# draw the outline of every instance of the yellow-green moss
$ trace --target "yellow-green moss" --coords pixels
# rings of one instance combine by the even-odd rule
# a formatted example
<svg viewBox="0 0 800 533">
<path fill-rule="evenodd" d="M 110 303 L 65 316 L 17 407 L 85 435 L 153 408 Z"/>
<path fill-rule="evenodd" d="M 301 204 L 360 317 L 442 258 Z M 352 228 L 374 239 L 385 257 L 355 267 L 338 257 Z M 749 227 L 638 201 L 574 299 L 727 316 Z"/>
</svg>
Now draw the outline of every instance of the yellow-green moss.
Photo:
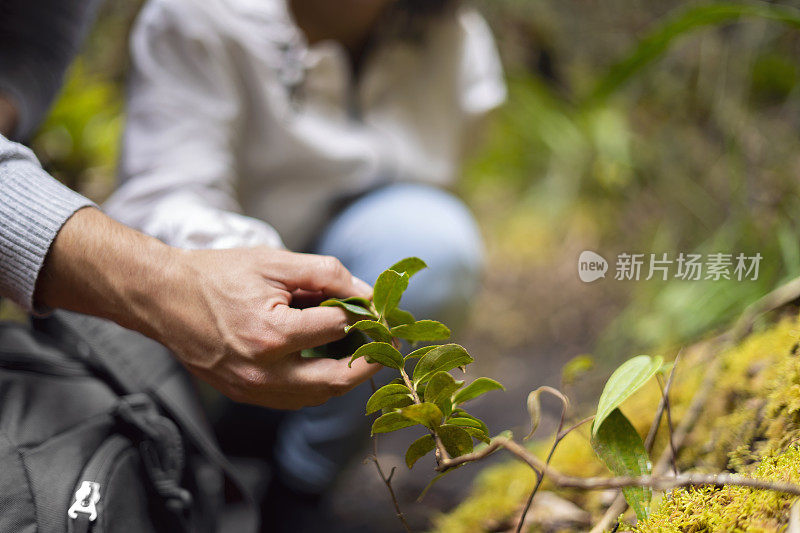
<svg viewBox="0 0 800 533">
<path fill-rule="evenodd" d="M 800 481 L 800 354 L 797 349 L 800 332 L 800 320 L 795 318 L 783 320 L 764 331 L 753 333 L 736 346 L 715 355 L 722 359 L 722 369 L 699 419 L 678 458 L 681 470 L 710 471 L 727 470 L 771 480 Z M 726 487 L 722 489 L 704 488 L 675 490 L 656 504 L 651 518 L 639 524 L 637 531 L 775 531 L 784 525 L 792 498 L 767 491 Z M 486 469 L 477 480 L 471 496 L 453 511 L 434 520 L 434 530 L 443 533 L 470 533 L 484 531 L 487 523 L 507 518 L 519 509 L 534 481 L 529 467 L 515 461 Z M 686 351 L 678 367 L 671 394 L 673 419 L 679 420 L 700 386 L 708 363 L 707 344 L 700 343 Z M 592 453 L 585 427 L 563 441 L 553 460 L 553 466 L 566 473 L 583 476 L 609 474 Z M 644 388 L 624 404 L 623 410 L 642 435 L 647 431 L 661 393 L 653 384 Z M 604 512 L 598 492 L 558 491 L 562 495 L 588 511 L 597 519 Z M 666 443 L 666 433 L 663 426 L 655 447 L 657 456 Z M 533 446 L 540 456 L 547 445 L 546 441 Z"/>
<path fill-rule="evenodd" d="M 770 491 L 731 486 L 720 488 L 706 487 L 675 490 L 670 493 L 648 519 L 629 531 L 640 533 L 668 533 L 708 531 L 713 532 L 777 532 L 787 525 L 788 511 L 796 497 Z M 792 448 L 782 453 L 764 458 L 751 477 L 775 481 L 800 482 L 800 450 Z"/>
</svg>

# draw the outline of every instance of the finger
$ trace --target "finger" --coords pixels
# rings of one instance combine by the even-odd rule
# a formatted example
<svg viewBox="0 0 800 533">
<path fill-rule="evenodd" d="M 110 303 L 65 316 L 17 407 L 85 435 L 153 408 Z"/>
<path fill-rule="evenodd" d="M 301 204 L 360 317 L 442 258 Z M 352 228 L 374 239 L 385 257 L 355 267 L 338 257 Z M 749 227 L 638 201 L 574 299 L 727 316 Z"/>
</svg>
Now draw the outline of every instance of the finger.
<svg viewBox="0 0 800 533">
<path fill-rule="evenodd" d="M 354 296 L 369 298 L 372 294 L 372 288 L 365 282 L 352 275 L 336 257 L 278 251 L 272 251 L 268 256 L 269 277 L 284 284 L 290 292 L 299 289 L 315 292 L 321 292 L 327 296 L 344 298 Z"/>
<path fill-rule="evenodd" d="M 332 359 L 303 359 L 304 363 L 297 368 L 303 375 L 302 379 L 307 382 L 314 383 L 316 387 L 325 388 L 335 395 L 343 394 L 371 377 L 383 368 L 381 364 L 367 362 L 364 358 L 353 361 L 352 367 L 349 366 L 347 359 L 336 360 Z"/>
<path fill-rule="evenodd" d="M 280 314 L 275 320 L 275 326 L 285 335 L 285 345 L 281 351 L 285 354 L 319 346 L 341 339 L 345 336 L 345 328 L 349 325 L 347 313 L 343 309 L 335 307 L 315 307 L 304 309 L 296 309 L 283 305 L 278 305 L 273 312 Z"/>
</svg>

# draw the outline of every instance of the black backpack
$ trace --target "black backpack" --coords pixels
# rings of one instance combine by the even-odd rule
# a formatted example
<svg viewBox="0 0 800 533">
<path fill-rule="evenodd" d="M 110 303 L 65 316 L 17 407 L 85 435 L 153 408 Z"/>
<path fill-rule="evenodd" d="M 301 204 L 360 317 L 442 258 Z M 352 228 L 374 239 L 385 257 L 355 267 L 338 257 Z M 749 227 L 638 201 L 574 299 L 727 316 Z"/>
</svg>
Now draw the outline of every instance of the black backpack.
<svg viewBox="0 0 800 533">
<path fill-rule="evenodd" d="M 190 377 L 165 348 L 150 339 L 106 321 L 73 313 L 56 312 L 50 318 L 33 320 L 33 327 L 12 323 L 0 323 L 0 532 L 102 533 L 255 531 L 258 525 L 254 507 L 220 451 L 207 424 Z"/>
</svg>

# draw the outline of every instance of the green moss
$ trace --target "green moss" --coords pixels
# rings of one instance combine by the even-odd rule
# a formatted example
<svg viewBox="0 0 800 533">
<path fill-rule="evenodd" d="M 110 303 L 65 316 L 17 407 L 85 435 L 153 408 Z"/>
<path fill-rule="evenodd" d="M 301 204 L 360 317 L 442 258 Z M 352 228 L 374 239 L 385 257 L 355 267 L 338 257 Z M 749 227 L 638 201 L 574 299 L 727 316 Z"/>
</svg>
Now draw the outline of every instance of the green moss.
<svg viewBox="0 0 800 533">
<path fill-rule="evenodd" d="M 794 318 L 783 320 L 763 331 L 753 333 L 736 346 L 716 355 L 722 360 L 722 369 L 699 419 L 678 457 L 679 467 L 684 471 L 714 472 L 726 470 L 763 479 L 800 482 L 800 355 L 796 347 L 800 338 L 800 321 Z M 637 525 L 635 531 L 776 531 L 785 526 L 792 497 L 771 492 L 733 487 L 681 489 L 670 492 L 654 505 L 654 512 L 648 520 Z M 472 495 L 452 512 L 434 520 L 435 531 L 453 533 L 486 531 L 486 523 L 507 518 L 517 512 L 530 490 L 534 477 L 528 467 L 510 459 L 504 464 L 485 470 L 475 484 Z M 709 344 L 699 343 L 686 350 L 678 367 L 671 394 L 673 418 L 679 421 L 701 384 L 708 361 Z M 582 428 L 562 442 L 553 459 L 553 466 L 566 473 L 583 476 L 609 475 L 591 451 L 586 429 Z M 642 435 L 647 431 L 659 398 L 659 389 L 653 384 L 644 388 L 624 404 L 623 410 Z M 558 491 L 598 519 L 604 511 L 599 492 Z M 666 444 L 666 432 L 663 426 L 655 447 L 657 457 Z M 541 457 L 549 442 L 536 443 L 533 448 Z M 545 488 L 554 489 L 545 481 Z"/>
<path fill-rule="evenodd" d="M 648 519 L 629 531 L 640 533 L 701 531 L 718 532 L 746 531 L 751 532 L 778 532 L 787 525 L 788 512 L 796 497 L 770 491 L 749 489 L 741 487 L 726 486 L 722 488 L 705 487 L 674 490 L 664 499 L 661 505 Z M 792 448 L 784 452 L 762 459 L 752 477 L 766 480 L 800 482 L 800 449 Z"/>
</svg>

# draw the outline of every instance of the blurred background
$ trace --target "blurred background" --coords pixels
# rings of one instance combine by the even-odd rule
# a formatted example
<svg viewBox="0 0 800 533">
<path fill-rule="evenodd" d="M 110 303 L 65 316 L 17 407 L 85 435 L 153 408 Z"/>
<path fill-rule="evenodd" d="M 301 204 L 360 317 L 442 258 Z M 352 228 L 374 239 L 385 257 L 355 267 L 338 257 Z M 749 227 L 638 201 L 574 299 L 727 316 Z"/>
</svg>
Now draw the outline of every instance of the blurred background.
<svg viewBox="0 0 800 533">
<path fill-rule="evenodd" d="M 474 2 L 488 18 L 498 40 L 510 88 L 509 102 L 493 119 L 485 135 L 486 145 L 468 161 L 459 191 L 476 213 L 488 244 L 489 265 L 482 295 L 474 304 L 470 329 L 459 341 L 477 357 L 470 374 L 491 376 L 506 384 L 509 392 L 489 394 L 473 408 L 495 432 L 509 427 L 525 435 L 525 395 L 541 384 L 561 385 L 563 365 L 572 360 L 569 371 L 586 370 L 581 387 L 566 391 L 578 402 L 594 400 L 611 368 L 634 353 L 666 353 L 727 323 L 748 305 L 783 281 L 800 274 L 798 177 L 800 173 L 800 36 L 797 18 L 777 4 L 714 4 L 665 0 L 481 0 Z M 32 145 L 47 169 L 68 185 L 100 202 L 110 193 L 123 117 L 128 30 L 141 4 L 139 0 L 108 1 L 56 105 Z M 614 281 L 613 259 L 620 253 L 761 253 L 758 281 Z M 358 463 L 349 470 L 333 500 L 340 521 L 331 531 L 392 531 L 398 528 L 388 496 L 372 466 Z M 429 464 L 421 464 L 412 472 L 400 467 L 394 481 L 413 526 L 425 529 L 433 516 L 457 504 L 478 468 L 460 470 L 438 484 L 420 505 L 412 503 L 428 480 Z M 585 285 L 577 277 L 577 258 L 582 250 L 595 250 L 613 263 L 606 279 Z M 400 465 L 408 437 L 400 432 L 380 441 L 381 460 L 385 467 Z"/>
</svg>

